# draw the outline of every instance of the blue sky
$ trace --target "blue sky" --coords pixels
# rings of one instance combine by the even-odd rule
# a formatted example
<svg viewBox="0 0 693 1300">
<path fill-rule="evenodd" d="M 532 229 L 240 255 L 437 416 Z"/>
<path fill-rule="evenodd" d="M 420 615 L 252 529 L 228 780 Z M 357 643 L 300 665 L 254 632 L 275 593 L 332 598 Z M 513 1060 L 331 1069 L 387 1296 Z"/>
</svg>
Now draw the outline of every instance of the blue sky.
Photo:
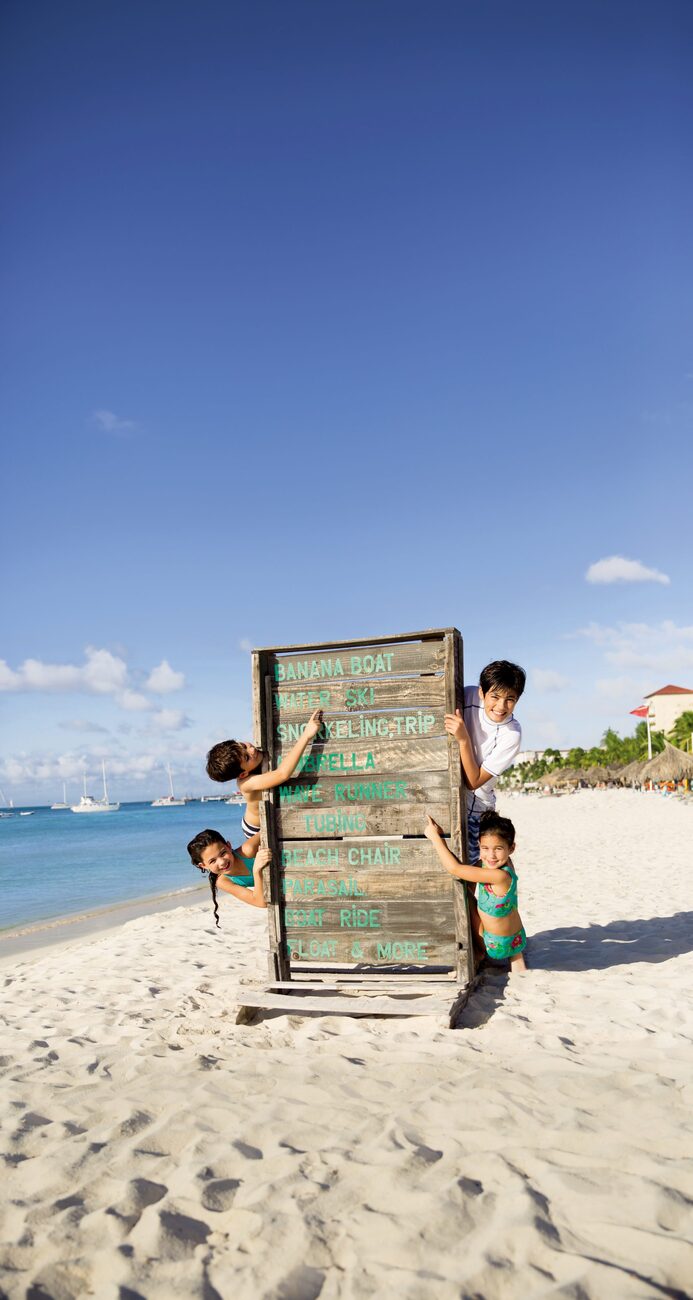
<svg viewBox="0 0 693 1300">
<path fill-rule="evenodd" d="M 164 792 L 167 759 L 183 789 L 206 790 L 202 757 L 213 740 L 250 731 L 248 645 L 308 642 L 455 624 L 464 634 L 467 679 L 499 655 L 525 664 L 530 680 L 519 710 L 527 747 L 595 743 L 607 725 L 628 733 L 641 695 L 668 682 L 693 686 L 690 512 L 693 339 L 690 238 L 693 9 L 687 0 L 409 3 L 405 0 L 86 3 L 2 5 L 0 231 L 2 243 L 3 631 L 0 643 L 0 786 L 17 801 L 49 800 L 106 756 L 113 793 L 125 798 Z"/>
</svg>

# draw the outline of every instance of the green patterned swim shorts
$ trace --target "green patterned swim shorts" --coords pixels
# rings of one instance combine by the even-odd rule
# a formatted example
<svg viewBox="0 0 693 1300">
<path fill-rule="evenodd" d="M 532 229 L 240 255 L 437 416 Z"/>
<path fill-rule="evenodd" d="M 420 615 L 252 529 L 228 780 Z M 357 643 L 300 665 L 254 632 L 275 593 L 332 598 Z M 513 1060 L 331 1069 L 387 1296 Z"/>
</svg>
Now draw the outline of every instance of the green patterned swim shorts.
<svg viewBox="0 0 693 1300">
<path fill-rule="evenodd" d="M 525 930 L 523 926 L 516 934 L 507 936 L 491 935 L 484 929 L 483 940 L 488 956 L 495 960 L 506 960 L 517 956 L 526 949 L 527 939 Z"/>
</svg>

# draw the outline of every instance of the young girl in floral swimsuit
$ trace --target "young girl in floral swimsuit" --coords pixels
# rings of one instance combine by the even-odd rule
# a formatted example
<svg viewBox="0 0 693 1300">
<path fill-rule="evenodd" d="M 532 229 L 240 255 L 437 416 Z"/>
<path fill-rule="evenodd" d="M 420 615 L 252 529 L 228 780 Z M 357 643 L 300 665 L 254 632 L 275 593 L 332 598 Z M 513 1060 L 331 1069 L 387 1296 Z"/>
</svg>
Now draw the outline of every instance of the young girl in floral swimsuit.
<svg viewBox="0 0 693 1300">
<path fill-rule="evenodd" d="M 527 940 L 517 907 L 517 876 L 509 858 L 515 847 L 515 831 L 511 821 L 490 810 L 481 816 L 479 836 L 480 864 L 474 867 L 460 863 L 445 844 L 441 828 L 428 816 L 425 831 L 444 868 L 457 879 L 479 883 L 477 903 L 480 915 L 481 934 L 488 956 L 495 960 L 509 959 L 511 972 L 523 972 L 527 969 L 523 955 Z"/>
</svg>

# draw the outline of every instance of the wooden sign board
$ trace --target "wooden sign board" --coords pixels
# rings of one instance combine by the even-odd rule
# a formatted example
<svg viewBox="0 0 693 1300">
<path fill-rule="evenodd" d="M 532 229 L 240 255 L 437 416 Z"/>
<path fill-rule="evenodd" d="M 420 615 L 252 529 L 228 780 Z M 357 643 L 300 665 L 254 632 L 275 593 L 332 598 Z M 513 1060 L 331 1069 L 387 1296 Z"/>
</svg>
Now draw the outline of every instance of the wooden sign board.
<svg viewBox="0 0 693 1300">
<path fill-rule="evenodd" d="M 448 968 L 465 987 L 473 976 L 465 888 L 446 874 L 424 834 L 425 816 L 429 812 L 448 834 L 451 851 L 461 857 L 466 845 L 465 802 L 458 745 L 444 731 L 444 717 L 462 699 L 462 640 L 457 629 L 444 629 L 343 643 L 267 648 L 253 651 L 254 736 L 274 768 L 299 737 L 313 709 L 323 709 L 323 729 L 305 752 L 292 779 L 268 795 L 262 806 L 263 838 L 274 854 L 270 874 L 270 978 L 289 981 L 298 970 L 351 968 L 357 973 L 433 972 Z"/>
</svg>

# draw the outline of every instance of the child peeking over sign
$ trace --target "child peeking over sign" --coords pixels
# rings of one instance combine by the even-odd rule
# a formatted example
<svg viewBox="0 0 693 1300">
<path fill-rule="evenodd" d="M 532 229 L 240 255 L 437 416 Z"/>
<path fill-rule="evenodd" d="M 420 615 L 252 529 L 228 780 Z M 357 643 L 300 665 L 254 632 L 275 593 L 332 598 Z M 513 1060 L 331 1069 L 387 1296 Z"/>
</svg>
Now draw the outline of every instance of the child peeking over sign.
<svg viewBox="0 0 693 1300">
<path fill-rule="evenodd" d="M 312 713 L 299 739 L 284 757 L 276 769 L 261 771 L 266 755 L 252 743 L 227 740 L 215 744 L 207 755 L 206 773 L 213 781 L 226 782 L 236 778 L 239 791 L 245 796 L 246 804 L 242 821 L 242 830 L 249 839 L 260 832 L 259 806 L 262 793 L 280 786 L 291 777 L 309 743 L 315 738 L 322 724 L 322 712 L 319 708 Z"/>
</svg>

